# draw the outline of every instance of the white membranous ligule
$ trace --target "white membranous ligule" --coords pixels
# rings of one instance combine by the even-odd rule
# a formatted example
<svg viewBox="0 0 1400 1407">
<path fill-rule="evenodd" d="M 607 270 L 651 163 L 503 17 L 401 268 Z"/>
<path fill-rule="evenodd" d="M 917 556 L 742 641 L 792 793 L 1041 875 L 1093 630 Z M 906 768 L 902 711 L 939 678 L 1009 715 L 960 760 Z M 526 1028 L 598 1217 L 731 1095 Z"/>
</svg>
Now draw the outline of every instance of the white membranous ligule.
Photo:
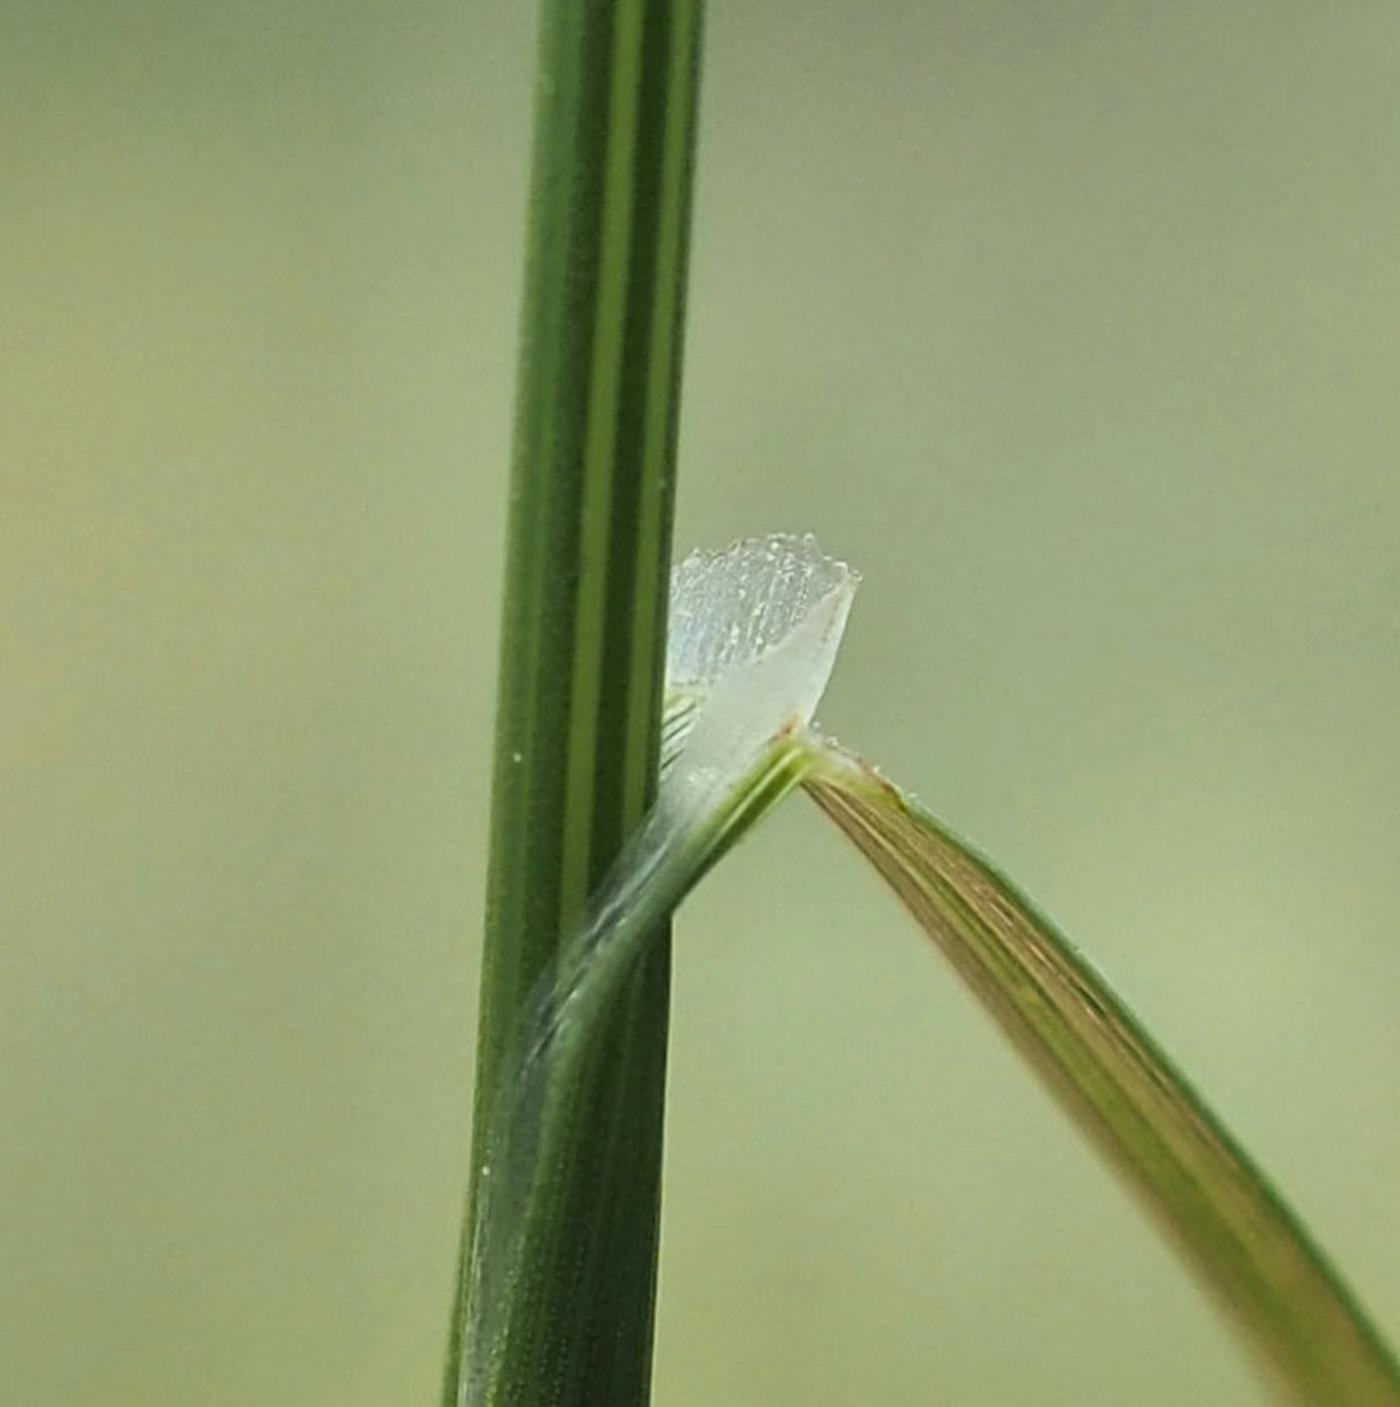
<svg viewBox="0 0 1400 1407">
<path fill-rule="evenodd" d="M 822 553 L 813 536 L 778 535 L 744 540 L 719 553 L 693 552 L 674 569 L 671 586 L 667 662 L 667 748 L 673 754 L 660 786 L 662 803 L 704 793 L 715 779 L 743 772 L 751 757 L 783 731 L 806 728 L 830 677 L 859 577 L 849 566 Z"/>
<path fill-rule="evenodd" d="M 673 570 L 660 782 L 655 803 L 599 888 L 524 1010 L 515 1057 L 507 1061 L 492 1116 L 474 1220 L 466 1340 L 470 1363 L 462 1401 L 471 1405 L 489 1399 L 492 1365 L 509 1330 L 507 1312 L 531 1201 L 547 1194 L 550 1112 L 569 1102 L 589 1030 L 620 991 L 648 941 L 717 855 L 799 782 L 814 750 L 807 731 L 832 669 L 859 577 L 849 567 L 822 554 L 813 536 L 775 535 L 745 540 L 719 553 L 692 553 Z"/>
</svg>

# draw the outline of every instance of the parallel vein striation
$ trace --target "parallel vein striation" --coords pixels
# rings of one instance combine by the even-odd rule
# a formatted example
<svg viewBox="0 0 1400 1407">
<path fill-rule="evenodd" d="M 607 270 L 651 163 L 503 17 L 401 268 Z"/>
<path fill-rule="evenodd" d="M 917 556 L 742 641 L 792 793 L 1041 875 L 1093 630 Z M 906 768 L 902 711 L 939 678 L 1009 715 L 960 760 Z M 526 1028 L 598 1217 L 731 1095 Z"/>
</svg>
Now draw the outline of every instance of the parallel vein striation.
<svg viewBox="0 0 1400 1407">
<path fill-rule="evenodd" d="M 544 0 L 540 12 L 540 61 L 501 652 L 492 832 L 474 1119 L 473 1188 L 478 1184 L 501 1066 L 529 994 L 654 792 L 658 756 L 701 0 Z M 654 943 L 618 1016 L 599 1032 L 590 1075 L 580 1096 L 586 1128 L 558 1175 L 568 1187 L 554 1224 L 540 1229 L 531 1284 L 512 1319 L 498 1401 L 643 1403 L 649 1377 L 668 976 L 667 945 Z M 461 1330 L 466 1315 L 464 1274 L 454 1315 L 444 1401 L 462 1400 Z"/>
</svg>

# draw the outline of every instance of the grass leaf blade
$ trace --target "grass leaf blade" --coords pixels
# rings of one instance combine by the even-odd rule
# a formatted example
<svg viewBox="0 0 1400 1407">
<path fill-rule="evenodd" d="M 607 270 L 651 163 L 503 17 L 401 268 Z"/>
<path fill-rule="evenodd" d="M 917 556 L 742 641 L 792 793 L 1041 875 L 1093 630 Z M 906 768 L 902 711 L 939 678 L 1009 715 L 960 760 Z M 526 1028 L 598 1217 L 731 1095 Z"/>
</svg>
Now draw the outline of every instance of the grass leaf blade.
<svg viewBox="0 0 1400 1407">
<path fill-rule="evenodd" d="M 1102 979 L 1011 884 L 921 807 L 853 755 L 827 743 L 821 765 L 805 783 L 810 795 L 875 867 L 1101 1152 L 1125 1179 L 1232 1316 L 1276 1386 L 1292 1400 L 1335 1407 L 1400 1407 L 1400 1372 L 1381 1339 L 1290 1210 Z"/>
</svg>

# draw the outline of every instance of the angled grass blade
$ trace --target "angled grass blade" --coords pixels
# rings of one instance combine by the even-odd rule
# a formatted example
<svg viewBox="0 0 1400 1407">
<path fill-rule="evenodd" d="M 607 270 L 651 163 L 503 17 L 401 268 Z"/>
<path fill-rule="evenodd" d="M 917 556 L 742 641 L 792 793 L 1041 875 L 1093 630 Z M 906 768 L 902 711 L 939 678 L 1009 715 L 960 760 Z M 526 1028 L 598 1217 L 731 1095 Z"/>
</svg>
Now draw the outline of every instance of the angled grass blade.
<svg viewBox="0 0 1400 1407">
<path fill-rule="evenodd" d="M 819 744 L 823 759 L 804 784 L 810 795 L 866 856 L 1077 1122 L 1139 1197 L 1236 1322 L 1272 1382 L 1288 1400 L 1328 1407 L 1400 1407 L 1400 1374 L 1386 1347 L 1293 1214 L 1099 975 L 1011 884 L 921 807 L 859 759 L 832 744 Z"/>
</svg>

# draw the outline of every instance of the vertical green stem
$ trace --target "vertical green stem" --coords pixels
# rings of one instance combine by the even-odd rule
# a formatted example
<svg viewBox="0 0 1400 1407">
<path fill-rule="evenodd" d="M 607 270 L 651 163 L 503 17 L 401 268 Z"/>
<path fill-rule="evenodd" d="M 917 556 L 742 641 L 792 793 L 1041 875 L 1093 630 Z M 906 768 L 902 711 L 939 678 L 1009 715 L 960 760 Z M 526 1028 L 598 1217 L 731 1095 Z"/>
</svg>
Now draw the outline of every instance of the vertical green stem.
<svg viewBox="0 0 1400 1407">
<path fill-rule="evenodd" d="M 652 795 L 657 761 L 702 0 L 543 0 L 521 362 L 513 463 L 471 1181 L 479 1181 L 500 1070 L 527 996 Z M 493 1355 L 487 1401 L 512 1404 L 641 1403 L 648 1399 L 670 958 L 664 940 L 639 972 L 621 1013 L 593 1053 L 574 1138 L 550 1172 L 548 1205 L 532 1220 L 528 1259 Z M 462 1360 L 468 1277 L 461 1275 L 443 1400 L 466 1402 L 469 1365 Z"/>
</svg>

